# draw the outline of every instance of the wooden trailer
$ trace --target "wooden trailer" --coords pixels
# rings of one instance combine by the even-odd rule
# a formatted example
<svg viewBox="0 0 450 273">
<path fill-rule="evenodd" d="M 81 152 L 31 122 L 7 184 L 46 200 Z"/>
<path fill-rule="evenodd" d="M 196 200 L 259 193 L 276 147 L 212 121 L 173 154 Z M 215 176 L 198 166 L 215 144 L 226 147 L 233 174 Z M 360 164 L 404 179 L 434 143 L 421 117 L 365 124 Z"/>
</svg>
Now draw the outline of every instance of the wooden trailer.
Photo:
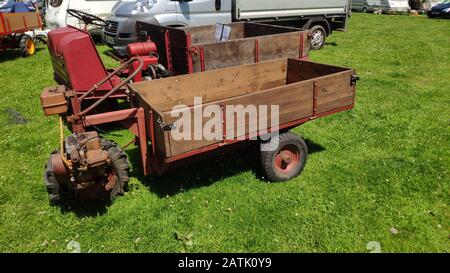
<svg viewBox="0 0 450 273">
<path fill-rule="evenodd" d="M 137 95 L 137 105 L 145 110 L 148 131 L 147 140 L 152 146 L 154 155 L 161 155 L 165 163 L 169 163 L 201 153 L 213 150 L 248 138 L 252 135 L 268 134 L 254 129 L 258 120 L 246 120 L 245 129 L 239 131 L 236 127 L 237 113 L 225 111 L 227 105 L 241 105 L 245 107 L 252 105 L 258 107 L 262 105 L 279 105 L 279 128 L 269 128 L 268 132 L 276 130 L 285 131 L 311 120 L 353 108 L 355 101 L 355 84 L 357 79 L 355 70 L 295 59 L 289 59 L 285 58 L 200 73 L 192 74 L 145 82 L 129 84 L 129 89 Z M 189 112 L 193 116 L 196 107 L 204 108 L 209 105 L 219 105 L 222 110 L 222 118 L 221 139 L 209 140 L 195 140 L 193 135 L 190 141 L 176 141 L 170 131 L 183 125 L 176 122 L 180 116 L 172 117 L 174 106 L 186 105 L 185 110 L 175 110 Z M 201 97 L 204 102 L 201 106 L 194 106 L 194 97 Z M 235 137 L 229 137 L 230 132 Z M 205 117 L 203 123 L 208 122 Z"/>
<path fill-rule="evenodd" d="M 292 58 L 307 59 L 310 43 L 307 31 L 295 28 L 262 24 L 258 23 L 242 22 L 227 24 L 229 34 L 223 41 L 217 33 L 219 25 L 213 25 L 194 27 L 174 28 L 161 26 L 138 21 L 136 25 L 137 33 L 146 33 L 152 41 L 156 43 L 161 63 L 176 75 L 187 74 L 253 63 L 280 58 Z"/>
<path fill-rule="evenodd" d="M 0 13 L 0 52 L 7 49 L 14 48 L 20 48 L 24 56 L 25 55 L 33 55 L 35 52 L 35 43 L 34 38 L 24 33 L 36 29 L 42 28 L 42 20 L 38 12 L 27 12 L 25 13 Z"/>
<path fill-rule="evenodd" d="M 89 110 L 71 115 L 67 114 L 67 102 L 74 99 L 73 92 L 64 88 L 44 90 L 41 97 L 45 114 L 60 114 L 60 151 L 52 153 L 44 172 L 45 184 L 53 202 L 59 201 L 67 194 L 81 199 L 112 198 L 123 192 L 129 179 L 129 167 L 126 155 L 117 144 L 99 137 L 96 131 L 86 132 L 84 128 L 106 123 L 120 123 L 134 134 L 135 138 L 132 142 L 138 144 L 143 175 L 161 174 L 178 166 L 223 153 L 251 143 L 261 143 L 260 159 L 262 168 L 267 180 L 276 182 L 289 180 L 299 175 L 304 169 L 308 155 L 307 143 L 299 136 L 287 131 L 297 126 L 315 119 L 354 108 L 357 76 L 355 70 L 296 59 L 283 58 L 274 60 L 155 80 L 128 84 L 127 89 L 133 99 L 133 108 L 98 114 L 89 114 Z M 201 134 L 210 120 L 215 124 L 214 137 L 210 138 Z M 63 138 L 63 115 L 72 127 L 74 134 Z M 203 115 L 206 109 L 214 108 L 214 115 Z M 253 106 L 255 116 L 245 112 Z M 177 131 L 186 137 L 182 138 L 176 137 Z M 266 126 L 260 126 L 265 115 Z M 242 108 L 230 111 L 230 106 Z M 195 135 L 201 132 L 200 139 Z M 106 100 L 111 94 L 104 95 Z"/>
</svg>

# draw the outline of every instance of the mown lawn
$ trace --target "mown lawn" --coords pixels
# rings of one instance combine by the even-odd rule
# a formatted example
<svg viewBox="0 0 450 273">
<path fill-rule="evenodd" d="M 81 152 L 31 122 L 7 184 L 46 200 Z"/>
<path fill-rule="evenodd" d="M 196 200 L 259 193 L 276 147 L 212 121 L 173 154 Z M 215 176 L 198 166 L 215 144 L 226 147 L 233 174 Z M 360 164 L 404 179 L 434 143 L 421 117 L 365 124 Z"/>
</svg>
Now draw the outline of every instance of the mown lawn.
<svg viewBox="0 0 450 273">
<path fill-rule="evenodd" d="M 430 20 L 425 17 L 363 15 L 356 13 L 351 20 L 348 33 L 335 33 L 322 51 L 311 54 L 314 61 L 356 68 L 362 78 L 358 86 L 357 106 L 354 110 L 318 120 L 293 130 L 307 139 L 311 152 L 307 167 L 301 176 L 287 183 L 271 184 L 259 180 L 257 156 L 245 152 L 183 168 L 162 177 L 143 178 L 140 174 L 136 148 L 126 149 L 135 170 L 128 192 L 108 207 L 92 208 L 75 207 L 65 208 L 50 206 L 42 179 L 43 167 L 51 151 L 58 146 L 57 117 L 44 117 L 39 102 L 39 95 L 43 87 L 54 84 L 49 56 L 43 45 L 35 57 L 21 58 L 10 52 L 0 54 L 0 252 L 66 252 L 67 243 L 72 240 L 80 243 L 82 252 L 367 252 L 367 244 L 372 241 L 380 242 L 382 252 L 450 252 L 450 246 L 450 76 L 450 20 Z M 109 137 L 125 145 L 131 135 L 125 131 L 114 131 Z M 177 240 L 176 233 L 192 236 L 192 244 Z M 13 118 L 16 110 L 26 119 L 25 125 L 20 117 Z M 399 234 L 392 234 L 391 228 L 397 229 Z"/>
</svg>

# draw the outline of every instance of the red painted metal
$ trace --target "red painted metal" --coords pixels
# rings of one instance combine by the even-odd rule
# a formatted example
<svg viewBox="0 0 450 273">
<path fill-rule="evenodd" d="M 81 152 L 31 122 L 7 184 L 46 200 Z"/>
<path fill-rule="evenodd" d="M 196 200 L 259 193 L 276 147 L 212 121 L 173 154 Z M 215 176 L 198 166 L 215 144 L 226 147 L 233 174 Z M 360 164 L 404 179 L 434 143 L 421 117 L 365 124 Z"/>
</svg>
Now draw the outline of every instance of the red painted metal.
<svg viewBox="0 0 450 273">
<path fill-rule="evenodd" d="M 221 110 L 222 128 L 222 135 L 223 139 L 222 140 L 222 144 L 225 145 L 227 144 L 227 128 L 226 115 L 225 106 L 223 105 L 220 106 Z"/>
<path fill-rule="evenodd" d="M 300 33 L 300 37 L 299 52 L 299 59 L 303 59 L 304 57 L 304 37 L 303 33 Z"/>
<path fill-rule="evenodd" d="M 86 126 L 94 126 L 107 123 L 110 123 L 122 121 L 135 118 L 140 114 L 138 113 L 140 108 L 132 108 L 130 109 L 122 110 L 105 113 L 103 113 L 92 115 L 86 116 L 83 121 L 85 127 Z"/>
<path fill-rule="evenodd" d="M 255 51 L 254 62 L 257 63 L 259 62 L 259 41 L 257 38 L 255 41 Z"/>
<path fill-rule="evenodd" d="M 201 68 L 201 72 L 207 71 L 206 70 L 205 60 L 204 53 L 204 49 L 202 46 L 200 49 L 200 56 Z"/>
<path fill-rule="evenodd" d="M 67 26 L 68 27 L 59 28 L 48 33 L 48 46 L 52 60 L 53 67 L 55 72 L 54 75 L 58 83 L 67 86 L 68 88 L 77 92 L 84 92 L 88 90 L 108 75 L 108 73 L 101 60 L 94 43 L 89 33 L 73 27 Z M 96 89 L 102 91 L 110 91 L 113 87 L 112 81 L 107 81 Z"/>
<path fill-rule="evenodd" d="M 315 117 L 317 116 L 318 106 L 318 83 L 315 81 L 314 80 L 313 87 L 313 117 Z"/>
<path fill-rule="evenodd" d="M 157 51 L 157 47 L 155 43 L 149 40 L 150 41 L 133 43 L 127 45 L 127 49 L 129 56 L 148 56 L 152 53 L 158 52 Z"/>
<path fill-rule="evenodd" d="M 164 42 L 165 46 L 166 55 L 167 69 L 171 72 L 173 73 L 174 72 L 173 68 L 172 59 L 171 47 L 170 40 L 170 32 L 167 30 L 165 30 Z"/>
<path fill-rule="evenodd" d="M 295 145 L 287 145 L 283 147 L 281 147 L 280 151 L 276 154 L 275 159 L 274 161 L 276 170 L 281 173 L 288 174 L 292 172 L 298 165 L 300 163 L 301 155 L 300 151 L 298 149 Z"/>
<path fill-rule="evenodd" d="M 186 53 L 188 68 L 188 74 L 194 73 L 193 52 L 194 53 L 196 49 L 195 47 L 192 47 L 192 41 L 191 34 L 187 34 L 186 37 L 187 48 L 186 49 Z"/>
<path fill-rule="evenodd" d="M 155 132 L 154 128 L 154 124 L 155 120 L 154 119 L 154 115 L 153 111 L 150 111 L 149 130 L 150 128 L 150 139 L 152 147 L 152 156 L 155 156 L 156 154 Z"/>
</svg>

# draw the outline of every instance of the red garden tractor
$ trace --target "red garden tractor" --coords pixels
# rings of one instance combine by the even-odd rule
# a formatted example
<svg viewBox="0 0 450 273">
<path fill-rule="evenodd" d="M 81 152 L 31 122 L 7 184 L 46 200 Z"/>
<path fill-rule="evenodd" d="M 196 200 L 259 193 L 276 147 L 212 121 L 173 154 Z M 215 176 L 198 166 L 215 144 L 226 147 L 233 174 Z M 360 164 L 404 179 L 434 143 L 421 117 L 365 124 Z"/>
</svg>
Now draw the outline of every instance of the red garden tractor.
<svg viewBox="0 0 450 273">
<path fill-rule="evenodd" d="M 158 63 L 158 58 L 156 45 L 145 36 L 145 41 L 129 44 L 127 48 L 129 59 L 121 61 L 121 65 L 115 69 L 106 69 L 102 61 L 92 38 L 88 32 L 71 26 L 67 26 L 52 31 L 48 33 L 48 46 L 54 70 L 54 77 L 57 83 L 66 87 L 67 90 L 71 90 L 74 96 L 71 102 L 71 111 L 74 113 L 80 112 L 85 107 L 90 106 L 94 103 L 98 105 L 105 102 L 98 100 L 108 93 L 113 94 L 108 97 L 110 104 L 114 104 L 117 99 L 127 99 L 128 95 L 123 87 L 127 83 L 131 81 L 135 82 L 168 76 L 169 72 L 164 67 Z M 83 12 L 75 10 L 67 10 L 69 14 L 83 21 L 85 26 L 92 24 L 104 27 L 107 23 L 102 19 L 96 16 Z"/>
</svg>

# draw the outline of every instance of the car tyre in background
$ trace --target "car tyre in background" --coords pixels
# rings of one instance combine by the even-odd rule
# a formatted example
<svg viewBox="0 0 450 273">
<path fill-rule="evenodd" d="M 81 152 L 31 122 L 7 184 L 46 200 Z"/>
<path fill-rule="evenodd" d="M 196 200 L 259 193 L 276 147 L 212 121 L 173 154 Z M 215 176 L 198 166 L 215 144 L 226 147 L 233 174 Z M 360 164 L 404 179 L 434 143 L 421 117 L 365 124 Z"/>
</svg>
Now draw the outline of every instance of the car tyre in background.
<svg viewBox="0 0 450 273">
<path fill-rule="evenodd" d="M 310 28 L 311 38 L 311 49 L 314 50 L 319 50 L 324 46 L 326 41 L 327 33 L 324 27 L 320 25 L 316 25 Z"/>
</svg>

